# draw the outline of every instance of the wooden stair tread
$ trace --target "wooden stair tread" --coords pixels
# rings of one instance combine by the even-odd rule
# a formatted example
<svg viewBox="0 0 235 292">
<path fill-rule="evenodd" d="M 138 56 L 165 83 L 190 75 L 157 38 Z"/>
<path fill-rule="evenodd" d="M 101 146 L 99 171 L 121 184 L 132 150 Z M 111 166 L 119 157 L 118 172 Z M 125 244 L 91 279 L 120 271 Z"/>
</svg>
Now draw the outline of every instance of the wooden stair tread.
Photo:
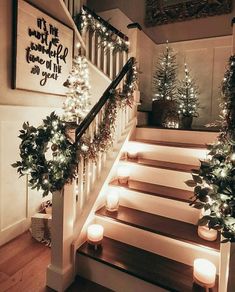
<svg viewBox="0 0 235 292">
<path fill-rule="evenodd" d="M 118 222 L 158 234 L 165 236 L 191 244 L 197 245 L 215 250 L 219 250 L 220 246 L 219 235 L 216 241 L 207 241 L 199 237 L 197 233 L 197 226 L 192 224 L 153 214 L 130 208 L 122 206 L 119 206 L 118 212 L 107 212 L 104 206 L 96 212 L 96 215 L 109 218 Z"/>
<path fill-rule="evenodd" d="M 116 179 L 110 182 L 111 187 L 112 186 L 118 186 L 123 188 L 123 187 L 130 190 L 140 192 L 149 195 L 157 196 L 169 199 L 173 199 L 175 200 L 190 203 L 190 198 L 194 195 L 193 191 L 189 191 L 176 188 L 154 184 L 140 181 L 132 180 L 128 180 L 128 184 L 124 185 L 119 183 L 117 179 Z"/>
<path fill-rule="evenodd" d="M 104 237 L 102 244 L 102 248 L 95 249 L 85 243 L 78 249 L 78 253 L 86 256 L 136 277 L 171 291 L 189 292 L 187 291 L 201 292 L 205 290 L 194 284 L 192 279 L 193 271 L 192 267 L 184 264 L 158 255 L 138 248 L 112 239 Z M 216 285 L 213 289 L 209 290 L 213 292 L 218 291 L 218 279 Z"/>
<path fill-rule="evenodd" d="M 174 142 L 162 141 L 152 140 L 140 139 L 136 139 L 132 141 L 134 142 L 138 142 L 146 144 L 162 146 L 172 147 L 183 148 L 203 149 L 206 149 L 206 145 L 204 144 L 198 144 L 188 143 Z"/>
<path fill-rule="evenodd" d="M 176 128 L 167 128 L 154 125 L 137 125 L 136 128 L 140 128 L 155 129 L 170 131 L 177 131 L 194 132 L 198 132 L 219 133 L 220 131 L 221 130 L 217 127 L 208 127 L 202 126 L 194 127 L 190 129 Z"/>
<path fill-rule="evenodd" d="M 164 161 L 147 159 L 138 157 L 137 159 L 132 159 L 128 158 L 124 160 L 127 161 L 131 163 L 136 163 L 140 165 L 158 168 L 170 170 L 185 172 L 190 172 L 191 174 L 192 169 L 196 169 L 199 167 L 195 165 L 184 164 L 180 163 L 168 162 Z"/>
</svg>

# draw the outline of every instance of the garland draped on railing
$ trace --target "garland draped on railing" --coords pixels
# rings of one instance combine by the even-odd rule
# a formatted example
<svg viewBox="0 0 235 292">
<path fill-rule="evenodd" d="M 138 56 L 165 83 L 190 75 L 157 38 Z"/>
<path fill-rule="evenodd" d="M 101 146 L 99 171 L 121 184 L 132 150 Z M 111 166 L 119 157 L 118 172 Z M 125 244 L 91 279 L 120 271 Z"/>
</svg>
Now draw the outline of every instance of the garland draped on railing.
<svg viewBox="0 0 235 292">
<path fill-rule="evenodd" d="M 122 90 L 113 90 L 110 94 L 108 103 L 105 107 L 103 122 L 99 126 L 98 131 L 93 140 L 89 136 L 83 135 L 78 144 L 72 141 L 67 134 L 70 125 L 65 122 L 53 112 L 52 114 L 44 119 L 42 125 L 37 127 L 30 126 L 28 122 L 23 124 L 23 128 L 20 132 L 19 138 L 21 139 L 20 150 L 20 160 L 13 164 L 20 176 L 29 175 L 29 184 L 32 189 L 43 190 L 43 197 L 50 192 L 61 190 L 65 184 L 73 180 L 77 175 L 76 171 L 77 165 L 82 157 L 85 159 L 90 159 L 94 162 L 97 162 L 99 154 L 107 151 L 113 143 L 115 128 L 115 123 L 117 116 L 118 109 L 133 105 L 134 99 L 133 95 L 137 79 L 136 63 L 127 74 L 125 83 Z"/>
<path fill-rule="evenodd" d="M 99 17 L 97 19 L 91 15 L 88 11 L 82 9 L 80 14 L 78 15 L 76 19 L 76 23 L 81 33 L 85 30 L 87 30 L 91 32 L 91 33 L 95 33 L 100 39 L 100 41 L 99 45 L 106 50 L 108 50 L 112 49 L 113 53 L 126 51 L 127 53 L 129 49 L 129 42 L 127 36 L 126 39 L 125 39 L 121 37 L 116 33 L 113 30 L 109 29 L 110 24 L 106 21 L 107 25 L 103 24 L 104 21 Z"/>
</svg>

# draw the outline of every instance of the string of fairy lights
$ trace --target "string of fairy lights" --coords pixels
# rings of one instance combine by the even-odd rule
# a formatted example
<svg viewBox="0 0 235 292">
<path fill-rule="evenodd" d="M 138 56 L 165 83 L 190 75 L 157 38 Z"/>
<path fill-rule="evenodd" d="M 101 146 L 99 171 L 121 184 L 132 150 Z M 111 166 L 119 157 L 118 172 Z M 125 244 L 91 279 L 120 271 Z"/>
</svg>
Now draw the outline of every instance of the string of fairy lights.
<svg viewBox="0 0 235 292">
<path fill-rule="evenodd" d="M 96 35 L 99 39 L 99 46 L 103 48 L 107 51 L 111 50 L 114 52 L 112 53 L 120 52 L 124 52 L 122 51 L 128 52 L 129 48 L 129 41 L 122 38 L 115 33 L 106 26 L 102 24 L 99 20 L 93 17 L 90 13 L 83 9 L 82 9 L 80 14 L 78 15 L 77 20 L 77 25 L 79 29 L 83 34 L 84 31 L 88 31 Z"/>
</svg>

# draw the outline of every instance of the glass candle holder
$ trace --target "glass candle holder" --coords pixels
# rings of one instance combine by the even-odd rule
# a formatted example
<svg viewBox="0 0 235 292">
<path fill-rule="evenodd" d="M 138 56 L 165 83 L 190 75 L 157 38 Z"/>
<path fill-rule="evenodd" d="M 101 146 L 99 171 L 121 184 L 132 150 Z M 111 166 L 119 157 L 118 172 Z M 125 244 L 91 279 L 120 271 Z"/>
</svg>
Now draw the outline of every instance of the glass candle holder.
<svg viewBox="0 0 235 292">
<path fill-rule="evenodd" d="M 198 226 L 198 236 L 208 241 L 215 241 L 217 238 L 218 233 L 217 230 L 207 228 L 209 227 L 207 226 Z"/>
<path fill-rule="evenodd" d="M 121 184 L 127 184 L 129 179 L 130 174 L 130 170 L 128 166 L 120 166 L 117 171 L 118 181 Z"/>
<path fill-rule="evenodd" d="M 202 287 L 209 288 L 210 288 L 214 287 L 215 283 L 216 275 L 216 269 L 215 265 L 211 262 L 205 259 L 195 259 L 194 262 L 193 276 L 194 282 Z"/>
<path fill-rule="evenodd" d="M 96 249 L 97 249 L 98 246 L 101 246 L 103 238 L 104 230 L 103 226 L 98 224 L 93 224 L 89 226 L 88 225 L 87 232 L 87 242 Z"/>
<path fill-rule="evenodd" d="M 106 197 L 106 210 L 110 212 L 114 212 L 118 211 L 119 203 L 119 191 L 117 189 L 111 188 L 108 191 L 108 193 Z"/>
</svg>

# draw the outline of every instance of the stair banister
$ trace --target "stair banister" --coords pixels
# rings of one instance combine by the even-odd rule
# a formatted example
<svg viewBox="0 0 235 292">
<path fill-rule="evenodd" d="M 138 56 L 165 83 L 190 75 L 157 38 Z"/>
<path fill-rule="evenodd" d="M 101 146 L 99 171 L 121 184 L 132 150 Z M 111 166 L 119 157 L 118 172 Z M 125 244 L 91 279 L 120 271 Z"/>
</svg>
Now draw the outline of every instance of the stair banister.
<svg viewBox="0 0 235 292">
<path fill-rule="evenodd" d="M 123 78 L 132 67 L 133 66 L 135 61 L 134 57 L 131 57 L 119 73 L 118 75 L 111 83 L 105 91 L 100 100 L 96 103 L 88 114 L 78 127 L 76 130 L 76 142 L 78 142 L 81 137 L 87 129 L 94 119 L 95 117 L 107 101 L 109 99 L 110 95 L 115 88 L 116 88 Z"/>
</svg>

